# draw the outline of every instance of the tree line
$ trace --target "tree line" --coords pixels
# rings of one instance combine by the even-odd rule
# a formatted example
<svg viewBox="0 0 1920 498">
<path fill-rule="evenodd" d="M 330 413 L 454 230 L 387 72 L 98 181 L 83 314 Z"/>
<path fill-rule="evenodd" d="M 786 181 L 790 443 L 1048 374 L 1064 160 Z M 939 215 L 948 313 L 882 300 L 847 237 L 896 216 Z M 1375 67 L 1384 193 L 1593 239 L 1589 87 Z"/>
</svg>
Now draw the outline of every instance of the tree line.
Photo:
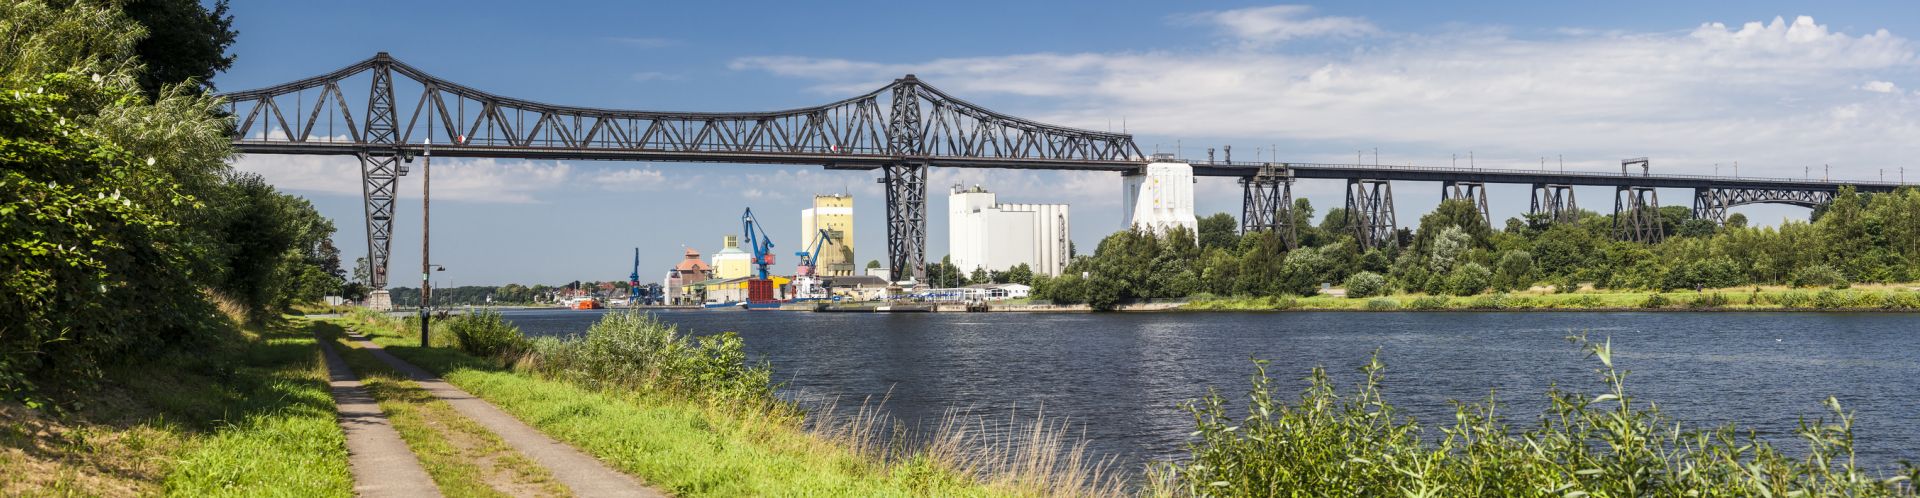
<svg viewBox="0 0 1920 498">
<path fill-rule="evenodd" d="M 1920 189 L 1908 188 L 1892 193 L 1863 194 L 1844 187 L 1830 204 L 1814 209 L 1811 221 L 1787 221 L 1777 227 L 1753 227 L 1737 212 L 1722 223 L 1695 217 L 1687 207 L 1667 206 L 1656 211 L 1668 239 L 1652 244 L 1616 240 L 1615 217 L 1581 210 L 1571 222 L 1556 222 L 1534 214 L 1508 219 L 1501 228 L 1491 227 L 1472 202 L 1450 199 L 1419 219 L 1416 227 L 1399 229 L 1387 247 L 1362 250 L 1351 232 L 1346 209 L 1332 209 L 1315 225 L 1313 205 L 1306 199 L 1297 199 L 1290 212 L 1299 246 L 1291 249 L 1281 234 L 1269 232 L 1239 233 L 1237 219 L 1225 212 L 1199 219 L 1197 232 L 1181 228 L 1161 233 L 1127 229 L 1104 238 L 1092 255 L 1074 258 L 1058 278 L 1034 277 L 1034 297 L 1061 303 L 1087 303 L 1100 310 L 1131 300 L 1204 296 L 1309 296 L 1326 286 L 1344 286 L 1350 297 L 1403 293 L 1466 295 L 1521 290 L 1544 284 L 1569 292 L 1586 283 L 1601 289 L 1660 290 L 1718 288 L 1749 285 L 1844 286 L 1853 283 L 1908 282 L 1920 278 Z"/>
<path fill-rule="evenodd" d="M 233 63 L 226 50 L 236 37 L 224 1 L 206 7 L 196 0 L 151 0 L 131 2 L 19 1 L 0 5 L 0 163 L 0 310 L 0 396 L 17 396 L 43 384 L 82 385 L 97 377 L 100 366 L 197 347 L 232 336 L 235 318 L 253 321 L 267 320 L 293 305 L 340 291 L 345 277 L 330 239 L 335 227 L 306 200 L 277 191 L 258 176 L 232 171 L 231 123 L 212 93 L 211 77 Z"/>
</svg>

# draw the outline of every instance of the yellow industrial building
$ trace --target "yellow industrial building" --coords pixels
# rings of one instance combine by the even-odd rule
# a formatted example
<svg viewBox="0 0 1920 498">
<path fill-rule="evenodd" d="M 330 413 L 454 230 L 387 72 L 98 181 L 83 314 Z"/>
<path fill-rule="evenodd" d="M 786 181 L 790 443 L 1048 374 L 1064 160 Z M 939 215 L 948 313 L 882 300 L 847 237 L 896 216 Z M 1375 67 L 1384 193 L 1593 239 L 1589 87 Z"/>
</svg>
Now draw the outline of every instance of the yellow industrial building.
<svg viewBox="0 0 1920 498">
<path fill-rule="evenodd" d="M 752 271 L 752 255 L 738 247 L 738 237 L 729 235 L 723 239 L 723 248 L 712 256 L 713 279 L 730 279 L 748 277 Z"/>
<path fill-rule="evenodd" d="M 815 274 L 823 276 L 853 276 L 856 268 L 852 244 L 853 238 L 853 198 L 848 194 L 833 194 L 829 195 L 815 195 L 812 207 L 801 211 L 803 251 L 814 247 L 820 231 L 825 230 L 828 234 L 827 240 L 821 243 L 815 263 Z"/>
</svg>

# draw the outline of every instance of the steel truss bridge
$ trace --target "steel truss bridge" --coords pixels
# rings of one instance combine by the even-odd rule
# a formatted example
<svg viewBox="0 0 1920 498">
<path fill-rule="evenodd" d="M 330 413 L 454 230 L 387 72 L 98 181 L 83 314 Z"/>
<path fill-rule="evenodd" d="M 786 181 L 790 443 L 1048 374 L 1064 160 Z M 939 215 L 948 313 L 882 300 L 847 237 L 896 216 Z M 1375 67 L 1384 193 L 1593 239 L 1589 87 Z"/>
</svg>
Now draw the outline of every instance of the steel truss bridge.
<svg viewBox="0 0 1920 498">
<path fill-rule="evenodd" d="M 698 162 L 819 165 L 832 169 L 878 170 L 885 189 L 890 270 L 894 280 L 925 279 L 926 177 L 928 167 L 1039 169 L 1137 173 L 1151 161 L 1128 135 L 1051 125 L 999 113 L 950 95 L 909 74 L 869 93 L 818 106 L 767 112 L 664 112 L 555 105 L 493 94 L 436 77 L 383 53 L 332 72 L 265 88 L 223 94 L 237 149 L 242 153 L 346 155 L 360 159 L 372 288 L 386 288 L 398 178 L 406 174 L 412 158 L 428 152 L 445 157 Z M 1762 202 L 1810 206 L 1826 204 L 1840 187 L 1850 185 L 1864 192 L 1892 191 L 1897 184 L 1647 174 L 1645 159 L 1624 161 L 1622 174 L 1401 166 L 1190 161 L 1197 176 L 1237 177 L 1243 185 L 1243 231 L 1280 230 L 1292 244 L 1291 185 L 1297 179 L 1342 179 L 1348 181 L 1347 204 L 1356 238 L 1369 248 L 1394 243 L 1392 181 L 1439 181 L 1447 198 L 1473 200 L 1485 216 L 1487 183 L 1532 184 L 1534 211 L 1561 222 L 1577 211 L 1572 186 L 1614 186 L 1619 236 L 1632 240 L 1659 240 L 1654 188 L 1694 188 L 1696 215 L 1720 221 L 1729 207 Z"/>
</svg>

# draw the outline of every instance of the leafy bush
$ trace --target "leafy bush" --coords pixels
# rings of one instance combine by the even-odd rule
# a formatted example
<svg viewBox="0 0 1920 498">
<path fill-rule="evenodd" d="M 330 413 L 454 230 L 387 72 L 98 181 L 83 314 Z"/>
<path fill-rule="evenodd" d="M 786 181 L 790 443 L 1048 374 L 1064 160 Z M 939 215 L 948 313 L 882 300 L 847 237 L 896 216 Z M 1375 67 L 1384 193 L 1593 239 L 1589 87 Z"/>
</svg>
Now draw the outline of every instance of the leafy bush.
<svg viewBox="0 0 1920 498">
<path fill-rule="evenodd" d="M 1351 298 L 1364 298 L 1385 295 L 1387 283 L 1385 277 L 1373 272 L 1362 271 L 1351 275 L 1344 283 L 1347 292 L 1346 297 Z"/>
<path fill-rule="evenodd" d="M 1823 403 L 1834 417 L 1801 424 L 1795 434 L 1808 445 L 1803 456 L 1791 456 L 1735 425 L 1693 429 L 1625 391 L 1624 374 L 1614 367 L 1610 345 L 1574 339 L 1598 363 L 1606 392 L 1597 396 L 1549 387 L 1550 403 L 1536 422 L 1511 425 L 1495 414 L 1492 398 L 1482 403 L 1458 403 L 1452 424 L 1434 435 L 1385 400 L 1381 390 L 1385 367 L 1376 354 L 1360 371 L 1365 377 L 1354 390 L 1338 390 L 1324 368 L 1314 368 L 1303 391 L 1289 404 L 1268 374 L 1266 361 L 1256 361 L 1246 408 L 1232 408 L 1215 392 L 1185 405 L 1195 424 L 1185 461 L 1157 468 L 1148 494 L 1199 496 L 1400 496 L 1459 495 L 1484 496 L 1913 496 L 1905 481 L 1920 475 L 1909 463 L 1905 475 L 1882 479 L 1851 465 L 1853 449 L 1852 416 L 1832 397 Z"/>
<path fill-rule="evenodd" d="M 1710 293 L 1699 293 L 1684 304 L 1690 308 L 1717 308 L 1727 306 L 1728 300 L 1723 294 L 1716 292 Z"/>
<path fill-rule="evenodd" d="M 1458 266 L 1448 278 L 1447 290 L 1455 295 L 1466 296 L 1478 294 L 1487 290 L 1491 284 L 1492 272 L 1484 266 L 1477 263 L 1469 262 Z"/>
<path fill-rule="evenodd" d="M 1853 308 L 1857 306 L 1855 296 L 1851 293 L 1844 291 L 1828 289 L 1817 292 L 1812 298 L 1814 308 L 1827 309 Z"/>
<path fill-rule="evenodd" d="M 771 401 L 774 388 L 769 365 L 748 363 L 742 340 L 732 332 L 700 337 L 681 335 L 676 327 L 637 311 L 608 313 L 590 328 L 584 337 L 570 340 L 542 338 L 533 342 L 533 368 L 544 375 L 595 389 L 629 389 L 648 390 L 727 401 Z"/>
<path fill-rule="evenodd" d="M 1469 306 L 1475 309 L 1490 310 L 1500 310 L 1513 308 L 1515 304 L 1508 294 L 1502 293 L 1497 293 L 1476 297 Z"/>
<path fill-rule="evenodd" d="M 500 313 L 494 310 L 482 309 L 445 320 L 445 330 L 459 349 L 473 356 L 500 360 L 510 364 L 526 351 L 529 343 L 518 327 L 504 321 Z"/>
<path fill-rule="evenodd" d="M 1371 311 L 1388 311 L 1395 310 L 1399 308 L 1398 302 L 1391 298 L 1385 297 L 1376 297 L 1367 301 L 1364 308 Z"/>
<path fill-rule="evenodd" d="M 1808 295 L 1802 292 L 1787 292 L 1776 295 L 1772 300 L 1777 304 L 1786 308 L 1801 308 L 1805 307 L 1810 303 L 1810 299 Z"/>
<path fill-rule="evenodd" d="M 1447 296 L 1422 296 L 1411 301 L 1407 306 L 1409 309 L 1420 310 L 1432 310 L 1445 309 L 1450 300 Z"/>
<path fill-rule="evenodd" d="M 1662 308 L 1671 305 L 1672 301 L 1664 295 L 1660 293 L 1651 293 L 1637 305 L 1641 308 L 1653 309 Z"/>
<path fill-rule="evenodd" d="M 1789 284 L 1796 287 L 1841 286 L 1847 284 L 1848 280 L 1840 270 L 1830 265 L 1822 263 L 1808 266 L 1793 272 L 1789 279 Z"/>
<path fill-rule="evenodd" d="M 1596 308 L 1601 307 L 1604 303 L 1598 296 L 1590 294 L 1585 294 L 1566 302 L 1570 305 L 1585 308 Z"/>
</svg>

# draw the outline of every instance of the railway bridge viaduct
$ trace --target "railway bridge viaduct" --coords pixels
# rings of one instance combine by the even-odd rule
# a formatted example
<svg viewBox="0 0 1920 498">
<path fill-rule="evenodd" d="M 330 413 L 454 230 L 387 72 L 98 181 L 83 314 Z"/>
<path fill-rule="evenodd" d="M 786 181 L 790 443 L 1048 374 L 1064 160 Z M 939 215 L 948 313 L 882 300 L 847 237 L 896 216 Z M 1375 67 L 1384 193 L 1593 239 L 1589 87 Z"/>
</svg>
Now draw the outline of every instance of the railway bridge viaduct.
<svg viewBox="0 0 1920 498">
<path fill-rule="evenodd" d="M 889 264 L 894 280 L 925 279 L 926 179 L 929 167 L 1110 171 L 1135 175 L 1152 162 L 1190 163 L 1196 176 L 1235 177 L 1243 187 L 1243 231 L 1277 230 L 1290 236 L 1291 184 L 1300 179 L 1345 179 L 1351 227 L 1362 246 L 1390 245 L 1397 227 L 1393 212 L 1392 181 L 1440 182 L 1445 199 L 1471 199 L 1486 216 L 1487 184 L 1527 184 L 1533 188 L 1531 211 L 1558 221 L 1571 220 L 1577 208 L 1573 186 L 1614 186 L 1617 236 L 1633 241 L 1660 240 L 1656 188 L 1692 188 L 1695 215 L 1720 222 L 1730 207 L 1770 202 L 1808 207 L 1826 204 L 1843 185 L 1865 192 L 1891 191 L 1900 185 L 1887 183 L 1650 174 L 1646 158 L 1623 161 L 1621 172 L 1577 172 L 1273 162 L 1245 163 L 1182 160 L 1143 154 L 1130 135 L 1057 126 L 999 113 L 950 95 L 909 74 L 868 93 L 817 106 L 766 112 L 687 112 L 631 110 L 555 105 L 493 94 L 433 76 L 383 52 L 338 70 L 273 86 L 223 94 L 238 151 L 251 154 L 307 154 L 356 156 L 361 162 L 371 288 L 386 288 L 397 183 L 414 157 L 430 154 L 452 157 L 818 165 L 831 169 L 878 170 L 885 192 Z"/>
</svg>

